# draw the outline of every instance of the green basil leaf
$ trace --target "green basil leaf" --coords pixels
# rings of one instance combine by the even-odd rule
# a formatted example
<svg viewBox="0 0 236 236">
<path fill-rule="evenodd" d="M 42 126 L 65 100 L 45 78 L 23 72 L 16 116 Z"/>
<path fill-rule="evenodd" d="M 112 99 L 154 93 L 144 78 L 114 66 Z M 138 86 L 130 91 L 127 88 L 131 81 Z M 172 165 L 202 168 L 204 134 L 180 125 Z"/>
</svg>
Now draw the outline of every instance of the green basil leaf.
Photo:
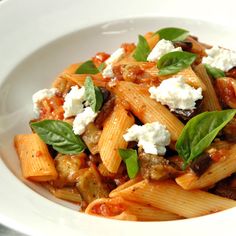
<svg viewBox="0 0 236 236">
<path fill-rule="evenodd" d="M 79 67 L 75 72 L 75 74 L 95 74 L 99 73 L 99 71 L 91 60 L 89 60 L 85 62 L 81 65 Z"/>
<path fill-rule="evenodd" d="M 225 75 L 224 71 L 223 71 L 220 69 L 213 67 L 209 66 L 211 65 L 205 64 L 205 67 L 208 74 L 215 79 L 222 77 L 225 77 Z"/>
<path fill-rule="evenodd" d="M 46 144 L 52 145 L 53 148 L 60 153 L 65 154 L 77 154 L 83 151 L 86 147 L 82 140 L 81 140 L 79 136 L 75 135 L 72 129 L 72 126 L 66 122 L 65 122 L 58 120 L 42 120 L 44 121 L 34 122 L 30 124 L 31 128 L 35 131 Z"/>
<path fill-rule="evenodd" d="M 134 52 L 133 57 L 134 57 L 136 61 L 147 61 L 147 58 L 150 52 L 150 48 L 145 38 L 141 35 L 139 35 L 139 38 L 137 46 Z"/>
<path fill-rule="evenodd" d="M 85 97 L 94 112 L 95 112 L 99 111 L 102 106 L 103 102 L 103 96 L 101 91 L 98 87 L 94 86 L 93 82 L 91 77 L 88 76 L 85 81 Z"/>
<path fill-rule="evenodd" d="M 119 154 L 123 161 L 125 162 L 129 178 L 131 179 L 136 177 L 136 176 L 139 171 L 139 167 L 137 151 L 132 149 L 119 149 Z"/>
<path fill-rule="evenodd" d="M 184 161 L 185 166 L 200 155 L 212 142 L 221 129 L 234 117 L 236 113 L 236 109 L 232 109 L 228 110 L 208 112 L 205 112 L 198 115 L 189 120 L 185 126 L 176 144 L 176 149 L 178 153 Z"/>
<path fill-rule="evenodd" d="M 106 64 L 105 63 L 101 63 L 98 67 L 99 72 L 102 72 L 103 70 L 106 66 Z"/>
<path fill-rule="evenodd" d="M 179 51 L 175 51 L 166 54 L 159 59 L 157 65 L 158 69 L 160 70 L 158 74 L 161 75 L 165 75 L 174 74 L 188 67 L 195 61 L 196 57 L 196 55 L 192 53 Z"/>
<path fill-rule="evenodd" d="M 162 39 L 173 41 L 182 41 L 186 39 L 189 34 L 189 31 L 188 31 L 184 29 L 171 27 L 169 28 L 164 28 L 157 31 L 156 34 L 159 34 L 161 40 Z"/>
</svg>

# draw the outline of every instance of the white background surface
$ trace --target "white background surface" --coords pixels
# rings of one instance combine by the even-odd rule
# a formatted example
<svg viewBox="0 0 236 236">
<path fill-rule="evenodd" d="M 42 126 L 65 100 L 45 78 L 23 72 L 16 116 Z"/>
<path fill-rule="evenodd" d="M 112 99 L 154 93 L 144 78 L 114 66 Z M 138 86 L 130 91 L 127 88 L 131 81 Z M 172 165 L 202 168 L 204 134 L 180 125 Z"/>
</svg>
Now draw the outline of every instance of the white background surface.
<svg viewBox="0 0 236 236">
<path fill-rule="evenodd" d="M 183 0 L 161 0 L 121 0 L 117 1 L 105 0 L 92 0 L 94 1 L 83 0 L 5 0 L 0 6 L 0 84 L 5 76 L 23 59 L 42 46 L 61 36 L 71 33 L 79 29 L 102 22 L 118 19 L 145 16 L 176 16 L 206 20 L 230 26 L 236 22 L 235 11 L 235 4 L 233 0 L 217 1 L 197 0 L 199 1 Z M 86 216 L 78 217 L 77 213 L 52 203 L 41 198 L 37 199 L 35 194 L 16 179 L 0 160 L 0 184 L 8 182 L 9 188 L 0 188 L 0 196 L 7 199 L 15 205 L 19 204 L 21 210 L 25 208 L 26 213 L 28 205 L 24 202 L 17 202 L 19 198 L 13 192 L 22 192 L 22 199 L 27 199 L 33 206 L 40 202 L 44 202 L 44 208 L 49 210 L 42 211 L 36 218 L 40 221 L 31 221 L 30 217 L 24 217 L 24 211 L 20 212 L 8 205 L 0 204 L 0 220 L 6 224 L 19 230 L 36 235 L 42 235 L 42 232 L 54 235 L 57 228 L 60 232 L 56 235 L 85 235 L 84 233 L 88 228 L 92 229 L 86 235 L 104 235 L 103 229 L 104 219 L 93 219 L 94 226 L 90 224 L 90 217 Z M 128 230 L 133 227 L 134 231 L 144 235 L 149 227 L 145 228 L 131 222 L 122 223 L 111 221 L 105 221 L 110 232 L 119 224 L 121 228 L 127 227 L 121 231 L 127 235 L 134 234 Z M 179 223 L 179 232 L 189 230 L 191 230 L 191 235 L 195 235 L 193 228 L 197 225 L 201 228 L 203 228 L 202 232 L 209 227 L 208 221 L 204 218 Z M 226 213 L 219 216 L 216 213 L 211 219 L 215 226 L 219 226 L 222 222 L 222 216 L 224 219 L 224 223 L 228 230 L 232 229 L 232 224 L 230 224 L 231 214 Z M 40 220 L 43 217 L 53 224 L 47 230 Z M 54 211 L 58 213 L 56 221 L 48 216 L 48 211 Z M 169 225 L 163 223 L 161 228 L 157 227 L 163 236 L 167 226 L 170 233 Z M 63 216 L 67 219 L 71 218 L 71 230 L 68 230 L 64 221 Z M 73 225 L 80 225 L 81 231 L 80 233 L 73 231 Z M 112 235 L 119 235 L 119 232 L 113 232 Z M 81 219 L 87 220 L 81 225 Z M 215 231 L 214 236 L 222 232 Z M 5 125 L 0 122 L 0 129 Z M 1 213 L 8 212 L 8 216 Z M 8 217 L 15 215 L 14 219 Z M 177 226 L 173 223 L 173 229 Z M 8 189 L 12 191 L 9 195 Z M 235 32 L 235 27 L 231 27 Z M 38 214 L 33 212 L 34 216 Z M 41 232 L 37 230 L 41 228 Z"/>
</svg>

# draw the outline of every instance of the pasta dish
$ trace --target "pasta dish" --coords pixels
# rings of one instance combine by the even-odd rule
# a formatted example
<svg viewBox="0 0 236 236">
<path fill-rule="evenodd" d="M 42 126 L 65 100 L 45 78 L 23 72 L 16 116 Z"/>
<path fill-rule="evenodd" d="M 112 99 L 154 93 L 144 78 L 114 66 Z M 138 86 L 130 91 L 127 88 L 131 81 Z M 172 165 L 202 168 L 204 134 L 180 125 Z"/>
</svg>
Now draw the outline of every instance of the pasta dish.
<svg viewBox="0 0 236 236">
<path fill-rule="evenodd" d="M 56 197 L 77 204 L 79 210 L 88 214 L 123 220 L 142 221 L 165 221 L 196 217 L 236 207 L 236 52 L 219 46 L 214 46 L 203 43 L 185 29 L 170 27 L 138 36 L 137 43 L 124 43 L 111 54 L 100 52 L 86 61 L 70 65 L 54 80 L 51 88 L 41 89 L 34 93 L 32 97 L 34 116 L 29 124 L 32 130 L 30 134 L 17 134 L 13 140 L 21 164 L 22 174 L 25 179 L 39 183 L 46 188 Z"/>
</svg>

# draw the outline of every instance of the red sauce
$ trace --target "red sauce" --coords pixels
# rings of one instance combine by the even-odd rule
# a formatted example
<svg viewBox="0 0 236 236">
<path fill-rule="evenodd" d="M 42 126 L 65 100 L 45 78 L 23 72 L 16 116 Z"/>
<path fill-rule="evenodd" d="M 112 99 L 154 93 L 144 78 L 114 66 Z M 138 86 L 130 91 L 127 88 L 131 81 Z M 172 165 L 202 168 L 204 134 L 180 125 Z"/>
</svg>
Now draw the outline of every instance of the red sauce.
<svg viewBox="0 0 236 236">
<path fill-rule="evenodd" d="M 218 162 L 219 161 L 227 155 L 228 150 L 224 149 L 219 149 L 221 150 L 216 150 L 216 151 L 210 154 L 211 159 L 215 162 Z"/>
<path fill-rule="evenodd" d="M 102 203 L 102 204 L 95 205 L 92 210 L 93 213 L 99 215 L 107 217 L 115 216 L 121 214 L 125 209 L 124 205 L 120 204 L 121 203 L 117 204 Z"/>
<path fill-rule="evenodd" d="M 122 47 L 124 49 L 126 53 L 131 53 L 136 47 L 134 43 L 124 43 L 121 45 L 121 49 Z"/>
</svg>

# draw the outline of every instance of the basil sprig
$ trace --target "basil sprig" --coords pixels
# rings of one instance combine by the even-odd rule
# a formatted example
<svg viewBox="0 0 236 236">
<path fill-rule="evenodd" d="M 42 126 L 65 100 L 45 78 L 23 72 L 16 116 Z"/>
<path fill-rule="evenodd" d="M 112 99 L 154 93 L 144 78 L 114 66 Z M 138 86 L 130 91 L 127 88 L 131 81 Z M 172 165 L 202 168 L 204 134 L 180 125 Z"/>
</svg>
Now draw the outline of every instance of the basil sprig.
<svg viewBox="0 0 236 236">
<path fill-rule="evenodd" d="M 184 167 L 186 167 L 191 161 L 195 159 L 208 147 L 209 147 L 212 142 L 221 129 L 234 117 L 236 113 L 236 109 L 232 109 L 228 110 L 207 112 L 202 113 L 196 116 L 190 120 L 188 122 L 184 128 L 176 144 L 176 149 L 178 153 L 184 162 Z"/>
<path fill-rule="evenodd" d="M 99 71 L 91 60 L 89 60 L 85 62 L 79 66 L 75 72 L 75 74 L 95 74 L 99 73 Z"/>
<path fill-rule="evenodd" d="M 167 28 L 164 28 L 157 31 L 156 34 L 159 34 L 161 40 L 162 39 L 173 41 L 182 41 L 186 39 L 189 34 L 189 31 L 188 31 L 184 29 L 178 28 L 171 27 Z"/>
<path fill-rule="evenodd" d="M 139 171 L 139 167 L 137 151 L 132 149 L 119 149 L 119 154 L 121 158 L 122 158 L 126 165 L 127 170 L 129 178 L 131 179 L 136 177 L 136 176 Z"/>
<path fill-rule="evenodd" d="M 150 48 L 145 38 L 141 35 L 139 35 L 139 38 L 137 46 L 134 52 L 133 57 L 134 57 L 136 61 L 147 61 L 147 58 L 150 52 Z"/>
<path fill-rule="evenodd" d="M 207 64 L 205 64 L 205 67 L 207 72 L 212 78 L 216 79 L 221 77 L 225 77 L 225 74 L 223 70 L 222 72 L 222 70 L 211 66 Z"/>
<path fill-rule="evenodd" d="M 77 154 L 83 151 L 86 147 L 85 145 L 79 136 L 75 135 L 72 129 L 72 126 L 66 122 L 65 122 L 58 120 L 42 120 L 44 121 L 35 122 L 30 124 L 31 128 L 35 131 L 46 144 L 52 145 L 53 149 L 54 149 L 60 153 L 65 154 Z"/>
<path fill-rule="evenodd" d="M 104 68 L 105 70 L 106 64 L 105 63 L 101 63 L 98 67 L 99 72 L 103 73 L 102 72 Z"/>
<path fill-rule="evenodd" d="M 84 83 L 85 89 L 85 96 L 86 100 L 89 104 L 94 112 L 98 112 L 102 106 L 103 102 L 103 96 L 101 91 L 99 87 L 94 86 L 93 82 L 91 77 L 88 76 L 85 81 L 85 85 Z"/>
<path fill-rule="evenodd" d="M 159 59 L 157 64 L 157 68 L 160 70 L 158 74 L 161 75 L 165 75 L 174 74 L 188 67 L 195 61 L 196 57 L 196 55 L 192 53 L 179 51 L 175 51 L 166 54 Z"/>
</svg>

